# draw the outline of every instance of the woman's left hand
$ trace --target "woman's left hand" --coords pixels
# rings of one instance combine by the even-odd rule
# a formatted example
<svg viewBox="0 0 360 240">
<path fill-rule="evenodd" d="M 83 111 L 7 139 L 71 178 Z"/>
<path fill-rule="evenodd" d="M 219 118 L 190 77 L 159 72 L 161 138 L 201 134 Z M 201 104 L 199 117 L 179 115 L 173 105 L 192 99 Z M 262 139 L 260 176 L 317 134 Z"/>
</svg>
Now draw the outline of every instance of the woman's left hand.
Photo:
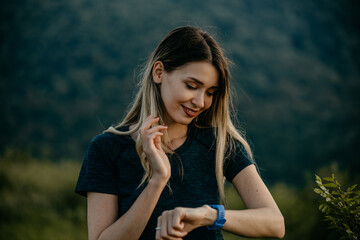
<svg viewBox="0 0 360 240">
<path fill-rule="evenodd" d="M 178 207 L 172 210 L 164 211 L 158 219 L 156 234 L 156 239 L 159 240 L 167 239 L 174 240 L 179 240 L 186 236 L 188 233 L 194 229 L 202 226 L 211 225 L 214 223 L 217 217 L 217 210 L 211 208 L 207 205 L 196 208 L 186 208 Z"/>
</svg>

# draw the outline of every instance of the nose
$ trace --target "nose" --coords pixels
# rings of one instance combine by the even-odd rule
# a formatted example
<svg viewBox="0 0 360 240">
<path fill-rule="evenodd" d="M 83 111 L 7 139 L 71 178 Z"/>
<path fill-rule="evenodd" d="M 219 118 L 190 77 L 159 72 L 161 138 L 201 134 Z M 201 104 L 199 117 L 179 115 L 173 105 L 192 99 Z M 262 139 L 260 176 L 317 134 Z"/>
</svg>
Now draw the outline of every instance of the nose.
<svg viewBox="0 0 360 240">
<path fill-rule="evenodd" d="M 199 91 L 198 93 L 197 91 L 197 93 L 192 100 L 192 103 L 198 108 L 204 108 L 205 104 L 204 93 Z"/>
</svg>

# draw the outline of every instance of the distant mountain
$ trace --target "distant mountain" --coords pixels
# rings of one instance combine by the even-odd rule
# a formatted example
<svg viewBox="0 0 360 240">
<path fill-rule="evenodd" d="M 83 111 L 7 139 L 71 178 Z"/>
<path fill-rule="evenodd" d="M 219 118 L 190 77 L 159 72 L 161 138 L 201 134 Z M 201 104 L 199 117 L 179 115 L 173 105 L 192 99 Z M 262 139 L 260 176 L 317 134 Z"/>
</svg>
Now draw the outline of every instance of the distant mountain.
<svg viewBox="0 0 360 240">
<path fill-rule="evenodd" d="M 314 173 L 317 168 L 335 161 L 342 167 L 352 169 L 355 174 L 360 167 L 360 137 L 359 92 L 360 88 L 359 1 L 256 1 L 252 0 L 204 1 L 147 1 L 143 0 L 127 1 L 33 1 L 19 0 L 0 3 L 0 152 L 10 147 L 17 149 L 28 149 L 38 156 L 45 155 L 55 159 L 68 158 L 81 159 L 91 138 L 112 124 L 121 120 L 128 105 L 132 101 L 136 87 L 136 76 L 141 65 L 165 34 L 174 27 L 182 25 L 197 25 L 215 34 L 234 64 L 232 68 L 233 81 L 237 88 L 237 113 L 251 143 L 264 178 L 275 181 L 280 180 L 296 184 L 301 183 L 305 171 Z"/>
</svg>

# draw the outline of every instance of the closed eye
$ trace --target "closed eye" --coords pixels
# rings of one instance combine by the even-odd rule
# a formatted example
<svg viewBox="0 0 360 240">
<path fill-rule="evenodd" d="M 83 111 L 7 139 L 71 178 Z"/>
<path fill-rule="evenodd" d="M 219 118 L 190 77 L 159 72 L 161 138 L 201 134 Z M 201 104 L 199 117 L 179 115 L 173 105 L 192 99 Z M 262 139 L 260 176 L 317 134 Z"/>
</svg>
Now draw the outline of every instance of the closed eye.
<svg viewBox="0 0 360 240">
<path fill-rule="evenodd" d="M 209 96 L 214 96 L 216 93 L 216 91 L 212 92 L 207 91 L 206 94 Z"/>
<path fill-rule="evenodd" d="M 186 82 L 186 87 L 189 89 L 193 90 L 197 89 L 196 86 L 193 86 L 187 83 Z"/>
<path fill-rule="evenodd" d="M 206 91 L 206 95 L 210 97 L 211 97 L 215 95 L 217 91 L 217 87 L 213 87 L 209 89 L 211 91 Z M 196 84 L 189 83 L 185 83 L 186 87 L 191 90 L 195 90 L 199 88 L 198 87 Z"/>
</svg>

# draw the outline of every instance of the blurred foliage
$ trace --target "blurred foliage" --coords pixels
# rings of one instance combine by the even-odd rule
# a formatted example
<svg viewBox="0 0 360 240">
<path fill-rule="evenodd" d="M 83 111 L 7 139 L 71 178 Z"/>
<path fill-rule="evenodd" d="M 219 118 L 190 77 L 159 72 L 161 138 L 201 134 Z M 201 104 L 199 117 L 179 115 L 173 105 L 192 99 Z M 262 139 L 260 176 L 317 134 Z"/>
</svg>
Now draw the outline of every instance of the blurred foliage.
<svg viewBox="0 0 360 240">
<path fill-rule="evenodd" d="M 355 189 L 357 184 L 353 185 L 345 190 L 343 190 L 342 185 L 335 179 L 335 175 L 333 173 L 331 177 L 325 177 L 322 179 L 316 175 L 316 182 L 319 188 L 314 188 L 315 192 L 325 199 L 320 203 L 319 210 L 325 214 L 325 221 L 328 221 L 330 227 L 339 231 L 342 235 L 341 239 L 360 239 L 360 191 Z"/>
<path fill-rule="evenodd" d="M 7 146 L 27 148 L 38 157 L 45 155 L 55 161 L 65 157 L 80 160 L 91 138 L 112 124 L 122 119 L 128 105 L 133 100 L 138 69 L 165 34 L 174 27 L 187 24 L 198 25 L 212 32 L 219 41 L 232 61 L 233 88 L 239 97 L 236 103 L 237 115 L 247 131 L 247 135 L 254 147 L 256 158 L 263 171 L 264 178 L 274 181 L 283 181 L 300 186 L 304 184 L 303 172 L 313 170 L 334 161 L 356 173 L 355 169 L 360 169 L 360 117 L 358 104 L 360 100 L 360 57 L 359 16 L 360 2 L 356 0 L 330 1 L 320 0 L 288 1 L 215 0 L 201 1 L 184 0 L 180 1 L 148 0 L 120 1 L 116 0 L 100 1 L 93 0 L 47 1 L 14 0 L 0 2 L 0 130 L 0 152 L 4 152 Z"/>
<path fill-rule="evenodd" d="M 0 208 L 0 239 L 28 240 L 57 239 L 87 239 L 86 212 L 86 199 L 74 193 L 75 186 L 80 168 L 80 164 L 74 161 L 66 160 L 52 162 L 45 159 L 37 159 L 32 157 L 25 151 L 7 149 L 4 155 L 0 157 L 0 197 L 1 201 Z M 319 198 L 311 191 L 315 187 L 310 173 L 307 178 L 308 184 L 302 188 L 295 188 L 284 183 L 277 183 L 269 188 L 284 216 L 286 224 L 286 234 L 284 239 L 290 240 L 317 239 L 337 240 L 338 236 L 329 231 L 326 222 L 322 221 L 322 217 L 318 207 Z M 243 209 L 244 205 L 233 186 L 229 184 L 225 186 L 228 205 L 227 209 Z M 349 183 L 348 173 L 338 170 L 335 164 L 319 170 L 320 175 L 332 171 L 343 180 L 344 184 Z M 245 239 L 224 231 L 225 240 Z M 350 179 L 356 181 L 360 179 Z"/>
<path fill-rule="evenodd" d="M 44 160 L 34 159 L 30 157 L 27 153 L 9 150 L 0 159 L 0 197 L 1 201 L 0 208 L 0 239 L 29 240 L 44 240 L 52 239 L 56 240 L 87 239 L 86 216 L 86 200 L 74 194 L 74 189 L 80 167 L 78 162 L 66 160 L 56 163 Z"/>
<path fill-rule="evenodd" d="M 336 235 L 330 233 L 321 218 L 316 198 L 312 192 L 315 169 L 335 163 L 320 171 L 319 175 L 329 176 L 333 172 L 346 183 L 359 181 L 360 157 L 360 109 L 357 105 L 360 101 L 360 47 L 359 22 L 360 1 L 354 0 L 333 1 L 317 0 L 291 1 L 215 0 L 201 1 L 170 1 L 158 0 L 110 1 L 83 0 L 61 1 L 14 0 L 0 2 L 0 127 L 0 200 L 0 239 L 86 239 L 85 199 L 73 194 L 81 159 L 91 138 L 123 117 L 136 89 L 136 80 L 141 65 L 165 34 L 174 27 L 188 24 L 197 25 L 213 33 L 233 62 L 232 69 L 233 90 L 237 93 L 236 114 L 246 130 L 264 179 L 278 183 L 269 187 L 286 219 L 286 239 L 337 239 Z M 229 207 L 239 209 L 243 207 L 232 187 L 227 187 Z M 240 239 L 227 233 L 226 240 Z M 337 169 L 351 169 L 346 172 Z"/>
<path fill-rule="evenodd" d="M 308 171 L 305 175 L 306 183 L 304 187 L 294 187 L 285 183 L 278 183 L 269 187 L 270 192 L 271 192 L 283 215 L 285 220 L 286 233 L 284 239 L 287 240 L 316 240 L 320 239 L 333 240 L 338 240 L 339 236 L 333 232 L 328 230 L 328 224 L 322 220 L 323 217 L 318 209 L 319 205 L 319 198 L 314 194 L 312 190 L 315 186 L 313 180 L 312 174 Z M 332 172 L 336 174 L 342 181 L 345 185 L 351 182 L 360 182 L 360 177 L 351 178 L 349 171 L 339 170 L 337 163 L 333 163 L 325 167 L 320 168 L 317 172 L 322 175 L 327 175 Z M 229 184 L 226 188 L 226 193 L 228 204 L 227 209 L 244 209 L 245 207 L 233 186 Z M 247 239 L 224 231 L 224 236 L 226 240 L 232 240 Z M 265 240 L 269 238 L 256 238 Z"/>
</svg>

